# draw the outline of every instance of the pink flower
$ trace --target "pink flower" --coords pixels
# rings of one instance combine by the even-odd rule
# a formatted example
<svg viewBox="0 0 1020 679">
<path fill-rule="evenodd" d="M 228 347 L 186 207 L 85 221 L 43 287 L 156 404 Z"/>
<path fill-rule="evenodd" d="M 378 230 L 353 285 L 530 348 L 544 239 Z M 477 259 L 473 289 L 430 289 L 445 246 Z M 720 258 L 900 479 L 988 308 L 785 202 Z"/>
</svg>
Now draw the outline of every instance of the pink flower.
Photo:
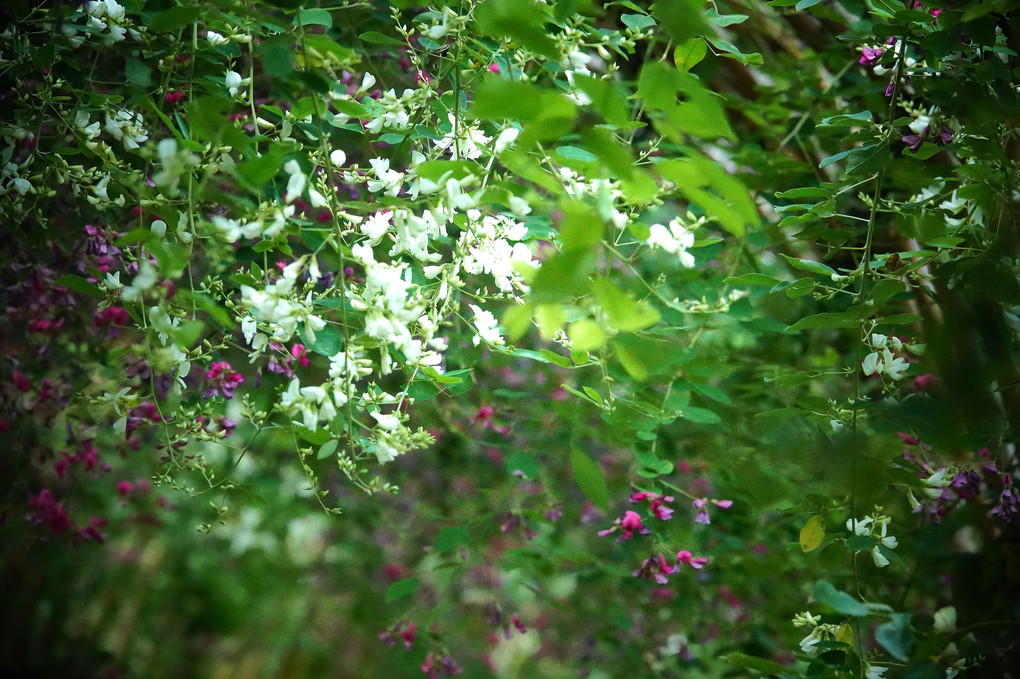
<svg viewBox="0 0 1020 679">
<path fill-rule="evenodd" d="M 904 432 L 897 432 L 897 436 L 907 445 L 911 446 L 915 446 L 919 445 L 919 440 L 915 437 Z"/>
<path fill-rule="evenodd" d="M 515 614 L 510 617 L 510 622 L 516 629 L 520 634 L 525 634 L 528 630 L 521 620 L 520 616 Z"/>
<path fill-rule="evenodd" d="M 616 519 L 613 526 L 607 529 L 598 532 L 598 536 L 606 536 L 622 529 L 622 534 L 617 541 L 621 542 L 631 538 L 635 532 L 642 534 L 649 534 L 650 532 L 643 524 L 641 517 L 636 512 L 630 511 L 626 511 L 623 517 Z"/>
<path fill-rule="evenodd" d="M 119 482 L 116 487 L 118 494 L 124 496 L 128 495 L 134 489 L 134 485 L 129 481 L 124 480 Z"/>
<path fill-rule="evenodd" d="M 709 501 L 707 498 L 700 498 L 693 501 L 693 505 L 698 511 L 695 520 L 696 523 L 705 524 L 707 525 L 711 523 L 707 508 Z M 720 500 L 712 499 L 710 502 L 721 509 L 727 509 L 731 507 L 734 501 L 730 500 Z"/>
<path fill-rule="evenodd" d="M 488 70 L 492 73 L 497 74 L 501 71 L 498 65 L 499 64 L 493 63 L 488 66 Z"/>
<path fill-rule="evenodd" d="M 309 365 L 310 362 L 305 345 L 299 344 L 292 345 L 290 352 L 293 359 L 298 361 L 299 365 L 305 367 Z"/>
<path fill-rule="evenodd" d="M 912 391 L 917 392 L 926 392 L 931 390 L 936 385 L 936 377 L 930 373 L 926 373 L 916 377 L 913 382 L 912 387 Z"/>
<path fill-rule="evenodd" d="M 676 572 L 675 568 L 668 565 L 663 554 L 659 553 L 646 559 L 643 563 L 641 567 L 633 572 L 633 576 L 648 579 L 653 579 L 659 584 L 667 584 L 668 580 L 667 576 Z"/>
<path fill-rule="evenodd" d="M 44 523 L 50 526 L 53 535 L 57 535 L 69 529 L 71 525 L 66 509 L 56 501 L 49 489 L 45 489 L 28 501 L 28 506 L 35 510 L 29 518 L 36 523 Z"/>
<path fill-rule="evenodd" d="M 671 503 L 675 501 L 675 497 L 671 496 L 662 496 L 656 493 L 643 491 L 634 493 L 630 496 L 630 503 L 636 504 L 642 501 L 648 501 L 650 512 L 661 521 L 665 521 L 670 519 L 674 512 L 672 508 L 666 506 L 665 503 Z"/>
<path fill-rule="evenodd" d="M 90 524 L 79 531 L 80 536 L 87 541 L 91 540 L 100 543 L 104 542 L 107 536 L 98 529 L 107 525 L 108 519 L 102 519 L 92 516 L 90 519 Z"/>
<path fill-rule="evenodd" d="M 171 104 L 175 104 L 182 100 L 186 96 L 184 92 L 180 91 L 172 91 L 164 94 L 164 101 Z"/>
<path fill-rule="evenodd" d="M 13 371 L 13 380 L 16 388 L 22 392 L 28 392 L 31 388 L 31 381 L 17 370 Z"/>
<path fill-rule="evenodd" d="M 244 377 L 232 370 L 231 365 L 227 362 L 214 362 L 206 373 L 206 376 L 210 383 L 203 396 L 205 399 L 220 394 L 227 398 L 232 398 L 236 388 L 245 382 Z"/>
<path fill-rule="evenodd" d="M 707 564 L 709 560 L 705 557 L 694 557 L 690 551 L 682 550 L 676 554 L 677 563 L 674 571 L 678 571 L 681 563 L 686 565 L 696 570 L 700 570 L 703 566 Z"/>
<path fill-rule="evenodd" d="M 406 628 L 401 629 L 399 633 L 403 640 L 406 650 L 410 650 L 412 648 L 416 633 L 416 625 L 414 621 L 409 621 Z"/>
</svg>

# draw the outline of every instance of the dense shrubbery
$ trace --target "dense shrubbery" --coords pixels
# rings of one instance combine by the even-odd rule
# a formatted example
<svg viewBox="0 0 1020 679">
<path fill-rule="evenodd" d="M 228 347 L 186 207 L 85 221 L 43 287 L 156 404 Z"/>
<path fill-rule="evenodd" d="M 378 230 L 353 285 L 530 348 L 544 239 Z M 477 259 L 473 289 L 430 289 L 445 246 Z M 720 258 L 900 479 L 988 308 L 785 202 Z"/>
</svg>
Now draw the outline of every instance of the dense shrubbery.
<svg viewBox="0 0 1020 679">
<path fill-rule="evenodd" d="M 13 444 L 2 458 L 3 575 L 10 591 L 0 665 L 15 672 L 167 676 L 684 676 L 894 677 L 1009 676 L 1017 664 L 1017 544 L 1018 309 L 1016 16 L 1012 2 L 813 1 L 608 3 L 495 0 L 435 3 L 109 0 L 41 7 L 12 2 L 0 45 L 5 83 L 2 158 L 4 356 L 0 426 Z"/>
</svg>

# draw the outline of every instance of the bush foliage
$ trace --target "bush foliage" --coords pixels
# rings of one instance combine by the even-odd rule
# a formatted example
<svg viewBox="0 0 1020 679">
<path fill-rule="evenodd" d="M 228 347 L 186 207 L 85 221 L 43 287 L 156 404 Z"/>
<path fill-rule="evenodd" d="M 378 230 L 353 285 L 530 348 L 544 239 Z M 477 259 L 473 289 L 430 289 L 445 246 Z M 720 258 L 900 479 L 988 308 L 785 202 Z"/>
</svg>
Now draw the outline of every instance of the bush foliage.
<svg viewBox="0 0 1020 679">
<path fill-rule="evenodd" d="M 1017 49 L 1017 3 L 901 0 L 440 1 L 427 6 L 366 0 L 112 0 L 42 4 L 11 0 L 0 37 L 0 70 L 8 87 L 1 121 L 4 329 L 0 429 L 12 444 L 0 459 L 5 605 L 0 667 L 16 674 L 170 677 L 427 676 L 898 677 L 1009 676 L 1019 664 L 1017 432 L 1020 428 Z"/>
</svg>

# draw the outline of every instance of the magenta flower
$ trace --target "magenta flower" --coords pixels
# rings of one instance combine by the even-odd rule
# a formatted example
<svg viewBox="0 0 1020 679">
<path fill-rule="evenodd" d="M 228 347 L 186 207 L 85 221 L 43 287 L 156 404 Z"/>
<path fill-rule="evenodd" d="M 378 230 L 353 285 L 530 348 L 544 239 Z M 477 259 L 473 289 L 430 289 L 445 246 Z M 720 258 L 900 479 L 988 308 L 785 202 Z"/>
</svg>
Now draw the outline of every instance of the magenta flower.
<svg viewBox="0 0 1020 679">
<path fill-rule="evenodd" d="M 680 567 L 680 564 L 684 564 L 696 570 L 700 570 L 708 563 L 709 559 L 706 557 L 694 557 L 690 551 L 682 550 L 676 554 L 677 563 L 673 572 L 679 571 Z"/>
<path fill-rule="evenodd" d="M 630 497 L 631 504 L 636 504 L 643 501 L 648 501 L 650 512 L 657 518 L 662 521 L 669 520 L 673 514 L 674 510 L 664 504 L 675 502 L 674 496 L 662 496 L 653 492 L 635 492 Z"/>
<path fill-rule="evenodd" d="M 65 508 L 55 500 L 50 490 L 44 489 L 35 497 L 28 501 L 28 506 L 34 510 L 33 514 L 28 518 L 36 523 L 45 523 L 50 527 L 53 535 L 57 535 L 67 530 L 72 526 Z"/>
<path fill-rule="evenodd" d="M 636 512 L 630 511 L 626 511 L 623 517 L 616 519 L 613 526 L 607 529 L 598 532 L 599 537 L 606 536 L 615 532 L 621 530 L 622 534 L 617 541 L 622 542 L 632 537 L 635 532 L 645 535 L 651 533 L 643 524 L 641 517 Z"/>
<path fill-rule="evenodd" d="M 878 63 L 884 51 L 880 48 L 874 48 L 862 47 L 862 55 L 859 59 L 859 64 L 866 66 L 873 66 Z"/>
<path fill-rule="evenodd" d="M 668 565 L 663 554 L 659 554 L 651 556 L 643 562 L 641 567 L 632 572 L 634 576 L 646 579 L 653 579 L 659 584 L 667 584 L 668 580 L 667 576 L 676 572 L 675 568 Z"/>
<path fill-rule="evenodd" d="M 221 394 L 226 398 L 232 398 L 236 388 L 245 382 L 244 377 L 232 370 L 231 365 L 227 362 L 214 362 L 205 375 L 210 382 L 203 396 L 205 398 L 209 398 L 213 396 Z"/>
</svg>

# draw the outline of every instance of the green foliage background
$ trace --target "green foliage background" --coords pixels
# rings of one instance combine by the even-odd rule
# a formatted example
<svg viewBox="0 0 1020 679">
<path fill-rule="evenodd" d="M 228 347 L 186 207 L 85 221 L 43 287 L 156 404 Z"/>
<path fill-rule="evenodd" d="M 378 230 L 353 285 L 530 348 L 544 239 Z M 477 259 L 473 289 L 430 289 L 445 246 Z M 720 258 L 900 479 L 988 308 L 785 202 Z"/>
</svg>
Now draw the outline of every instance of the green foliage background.
<svg viewBox="0 0 1020 679">
<path fill-rule="evenodd" d="M 429 656 L 454 658 L 466 676 L 871 677 L 1011 676 L 1018 664 L 1018 536 L 1008 513 L 1018 417 L 1017 52 L 1016 3 L 841 1 L 599 3 L 498 0 L 438 4 L 139 0 L 123 4 L 142 37 L 110 42 L 73 6 L 17 2 L 6 9 L 2 70 L 11 87 L 2 125 L 16 167 L 3 178 L 4 426 L 12 446 L 0 457 L 3 606 L 0 666 L 15 676 L 264 677 L 420 675 Z M 462 294 L 497 313 L 508 344 L 479 343 L 465 310 L 451 309 L 445 373 L 403 366 L 378 388 L 406 390 L 412 423 L 435 441 L 370 472 L 376 435 L 349 410 L 316 430 L 277 406 L 287 378 L 250 365 L 238 322 L 240 286 L 267 282 L 276 262 L 313 254 L 338 277 L 314 302 L 329 323 L 315 340 L 301 329 L 313 373 L 326 380 L 331 356 L 354 341 L 357 309 L 346 301 L 345 267 L 356 260 L 335 215 L 411 206 L 413 197 L 347 192 L 329 222 L 293 215 L 275 237 L 227 242 L 213 229 L 213 209 L 233 215 L 284 202 L 287 160 L 312 177 L 334 147 L 360 162 L 383 155 L 428 181 L 465 180 L 484 208 L 506 214 L 512 196 L 530 201 L 526 240 L 542 261 L 519 295 L 464 286 Z M 161 279 L 176 286 L 157 303 L 188 312 L 173 341 L 194 353 L 190 393 L 159 396 L 159 349 L 143 304 L 124 304 L 134 323 L 115 336 L 93 319 L 117 296 L 85 265 L 84 224 L 100 224 L 120 248 L 152 257 Z M 418 88 L 417 66 L 430 73 L 432 95 L 404 131 L 366 132 L 372 101 L 334 98 L 338 120 L 324 105 L 344 74 L 375 73 L 381 88 Z M 244 406 L 234 438 L 223 440 L 192 424 L 233 413 L 195 386 L 212 360 L 229 360 L 245 377 Z M 122 107 L 145 112 L 152 138 L 135 151 L 118 139 L 107 155 L 70 121 L 76 109 L 97 115 Z M 511 125 L 521 133 L 511 149 L 476 159 L 412 156 L 468 124 L 491 134 Z M 55 536 L 26 503 L 51 488 L 78 524 L 108 518 L 101 545 L 74 531 Z M 130 403 L 102 397 L 124 386 L 161 405 L 170 424 L 145 423 L 132 450 L 114 426 Z M 179 193 L 143 181 L 160 167 L 155 142 L 170 138 L 204 160 L 181 174 Z M 684 550 L 710 559 L 703 570 L 681 569 L 664 586 L 633 574 L 647 558 Z M 677 218 L 690 227 L 695 267 L 648 243 L 652 227 Z M 83 429 L 98 443 L 103 467 L 57 474 L 53 463 Z M 902 341 L 907 376 L 863 375 L 862 362 L 882 352 L 874 333 Z M 564 43 L 574 35 L 609 68 L 563 78 Z M 651 533 L 620 542 L 596 535 L 628 510 L 640 511 Z M 661 522 L 626 498 L 637 489 L 675 497 L 673 519 Z M 888 517 L 896 549 L 845 527 L 865 515 Z M 833 628 L 806 649 L 792 620 L 805 610 Z M 567 191 L 562 169 L 618 187 L 619 195 Z M 195 240 L 153 238 L 145 213 L 174 226 L 183 214 Z M 110 202 L 91 202 L 75 188 L 112 173 Z M 930 480 L 938 470 L 977 477 L 968 495 Z M 252 82 L 246 98 L 227 95 L 226 63 Z M 421 36 L 443 20 L 445 6 L 464 23 L 436 40 Z M 729 509 L 708 503 L 712 523 L 696 522 L 698 499 L 733 500 Z M 144 356 L 152 368 L 142 379 L 125 373 L 130 355 Z M 215 45 L 203 31 L 253 35 Z M 120 480 L 151 483 L 151 491 L 118 492 Z M 399 634 L 412 620 L 418 631 L 408 650 Z M 860 62 L 863 48 L 884 50 L 875 65 Z M 628 213 L 625 230 L 612 224 L 609 207 Z M 233 163 L 208 169 L 220 152 Z"/>
</svg>

